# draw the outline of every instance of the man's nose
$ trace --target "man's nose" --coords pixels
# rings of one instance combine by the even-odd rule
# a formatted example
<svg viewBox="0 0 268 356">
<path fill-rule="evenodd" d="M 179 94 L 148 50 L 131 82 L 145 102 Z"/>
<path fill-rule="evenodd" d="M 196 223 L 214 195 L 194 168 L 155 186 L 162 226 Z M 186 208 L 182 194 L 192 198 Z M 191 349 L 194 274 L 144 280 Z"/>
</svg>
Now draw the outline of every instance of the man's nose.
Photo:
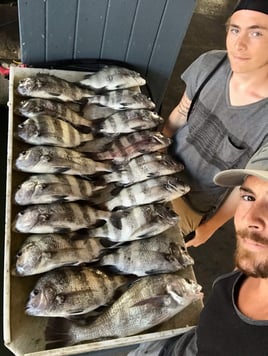
<svg viewBox="0 0 268 356">
<path fill-rule="evenodd" d="M 251 206 L 251 207 L 247 212 L 244 217 L 245 220 L 247 224 L 248 228 L 262 231 L 265 227 L 265 220 L 266 222 L 265 215 L 267 216 L 267 211 L 266 214 L 265 214 L 265 210 L 260 208 L 260 206 Z"/>
<path fill-rule="evenodd" d="M 245 49 L 247 46 L 247 38 L 245 34 L 240 34 L 236 39 L 235 43 L 235 47 L 240 50 Z"/>
</svg>

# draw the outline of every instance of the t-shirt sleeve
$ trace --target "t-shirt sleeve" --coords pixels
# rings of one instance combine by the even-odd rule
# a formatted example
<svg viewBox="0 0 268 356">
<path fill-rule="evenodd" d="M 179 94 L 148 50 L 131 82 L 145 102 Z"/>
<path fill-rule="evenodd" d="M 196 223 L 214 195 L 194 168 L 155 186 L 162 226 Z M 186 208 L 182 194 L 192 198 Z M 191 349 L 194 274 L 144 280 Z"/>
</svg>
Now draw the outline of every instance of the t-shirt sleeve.
<svg viewBox="0 0 268 356">
<path fill-rule="evenodd" d="M 192 100 L 195 94 L 199 87 L 202 83 L 207 77 L 210 72 L 214 69 L 216 65 L 226 52 L 224 51 L 213 50 L 202 54 L 182 73 L 181 78 L 186 84 L 186 93 L 189 99 Z"/>
</svg>

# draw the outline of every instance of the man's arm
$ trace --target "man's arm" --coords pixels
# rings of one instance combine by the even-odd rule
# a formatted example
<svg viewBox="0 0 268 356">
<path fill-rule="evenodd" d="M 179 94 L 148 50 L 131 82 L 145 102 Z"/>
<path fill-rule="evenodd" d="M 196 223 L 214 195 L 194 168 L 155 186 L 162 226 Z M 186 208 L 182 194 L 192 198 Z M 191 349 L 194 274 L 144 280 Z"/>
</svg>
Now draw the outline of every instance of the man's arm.
<svg viewBox="0 0 268 356">
<path fill-rule="evenodd" d="M 188 112 L 191 102 L 189 98 L 187 96 L 185 91 L 179 103 L 172 111 L 162 131 L 165 136 L 169 137 L 173 136 L 173 135 L 178 128 L 184 125 L 187 119 L 187 116 Z"/>
<path fill-rule="evenodd" d="M 237 206 L 239 201 L 239 187 L 235 187 L 224 202 L 216 212 L 209 220 L 202 224 L 198 226 L 195 232 L 195 237 L 186 243 L 186 247 L 190 247 L 192 246 L 196 247 L 206 242 L 214 233 L 219 228 L 225 223 L 233 217 Z"/>
</svg>

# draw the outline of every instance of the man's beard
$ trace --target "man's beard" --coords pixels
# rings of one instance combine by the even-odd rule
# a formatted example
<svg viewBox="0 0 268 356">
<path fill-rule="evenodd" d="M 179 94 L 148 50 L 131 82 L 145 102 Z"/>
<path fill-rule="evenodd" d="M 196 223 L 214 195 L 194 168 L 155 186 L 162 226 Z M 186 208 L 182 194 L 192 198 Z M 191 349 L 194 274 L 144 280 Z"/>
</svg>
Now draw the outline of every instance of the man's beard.
<svg viewBox="0 0 268 356">
<path fill-rule="evenodd" d="M 239 239 L 237 241 L 237 245 L 235 253 L 235 263 L 238 268 L 247 275 L 252 277 L 259 278 L 268 278 L 268 253 L 267 257 L 260 260 L 260 255 L 256 252 L 248 251 L 242 248 L 239 243 Z M 241 230 L 236 232 L 237 237 L 242 239 L 246 238 L 258 243 L 262 244 L 268 247 L 268 236 L 266 238 L 255 232 L 250 232 L 247 230 Z"/>
</svg>

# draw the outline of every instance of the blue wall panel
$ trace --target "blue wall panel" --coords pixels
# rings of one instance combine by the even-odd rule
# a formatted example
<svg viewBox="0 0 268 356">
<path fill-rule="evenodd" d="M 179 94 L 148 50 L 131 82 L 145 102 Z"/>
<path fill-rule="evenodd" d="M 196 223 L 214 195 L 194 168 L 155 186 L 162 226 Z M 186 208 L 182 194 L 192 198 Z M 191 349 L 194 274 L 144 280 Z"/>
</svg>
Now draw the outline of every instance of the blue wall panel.
<svg viewBox="0 0 268 356">
<path fill-rule="evenodd" d="M 89 58 L 118 60 L 129 63 L 146 78 L 152 94 L 152 98 L 159 109 L 164 96 L 167 85 L 173 69 L 184 37 L 190 21 L 196 1 L 191 0 L 60 0 L 18 0 L 21 53 L 22 62 L 28 64 L 67 59 L 76 59 Z"/>
</svg>

